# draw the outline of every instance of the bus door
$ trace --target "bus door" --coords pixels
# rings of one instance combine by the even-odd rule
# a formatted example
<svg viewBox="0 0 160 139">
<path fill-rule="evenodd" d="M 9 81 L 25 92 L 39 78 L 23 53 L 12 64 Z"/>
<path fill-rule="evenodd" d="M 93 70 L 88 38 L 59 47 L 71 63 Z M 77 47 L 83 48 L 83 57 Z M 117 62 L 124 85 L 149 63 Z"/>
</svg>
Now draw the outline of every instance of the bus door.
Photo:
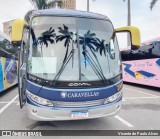
<svg viewBox="0 0 160 139">
<path fill-rule="evenodd" d="M 25 106 L 26 100 L 26 63 L 27 51 L 26 47 L 27 49 L 28 37 L 28 30 L 24 28 L 22 38 L 21 45 L 19 49 L 18 66 L 18 90 L 19 96 L 20 108 L 23 108 L 24 104 Z"/>
</svg>

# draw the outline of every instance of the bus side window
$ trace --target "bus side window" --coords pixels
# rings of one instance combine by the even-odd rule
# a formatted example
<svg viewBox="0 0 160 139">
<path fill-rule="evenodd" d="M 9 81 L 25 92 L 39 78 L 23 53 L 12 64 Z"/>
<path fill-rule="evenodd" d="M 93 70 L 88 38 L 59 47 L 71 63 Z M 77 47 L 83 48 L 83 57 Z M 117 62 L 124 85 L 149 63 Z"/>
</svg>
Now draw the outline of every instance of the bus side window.
<svg viewBox="0 0 160 139">
<path fill-rule="evenodd" d="M 28 40 L 29 34 L 29 30 L 25 28 L 24 27 L 23 36 L 23 45 L 22 43 L 24 50 L 23 49 L 24 53 L 24 59 L 25 61 L 23 62 L 26 62 L 27 55 L 28 51 L 28 47 L 29 39 Z"/>
<path fill-rule="evenodd" d="M 19 62 L 21 66 L 23 63 L 26 63 L 27 55 L 28 50 L 27 52 L 28 38 L 28 29 L 24 28 L 22 36 L 22 40 L 21 45 L 19 52 Z"/>
<path fill-rule="evenodd" d="M 11 54 L 12 50 L 13 47 L 7 39 L 2 39 L 4 40 L 0 41 L 0 57 L 11 58 L 12 58 L 12 52 Z"/>
<path fill-rule="evenodd" d="M 155 58 L 159 58 L 160 54 L 160 42 L 156 42 L 154 47 L 152 51 L 152 57 Z"/>
</svg>

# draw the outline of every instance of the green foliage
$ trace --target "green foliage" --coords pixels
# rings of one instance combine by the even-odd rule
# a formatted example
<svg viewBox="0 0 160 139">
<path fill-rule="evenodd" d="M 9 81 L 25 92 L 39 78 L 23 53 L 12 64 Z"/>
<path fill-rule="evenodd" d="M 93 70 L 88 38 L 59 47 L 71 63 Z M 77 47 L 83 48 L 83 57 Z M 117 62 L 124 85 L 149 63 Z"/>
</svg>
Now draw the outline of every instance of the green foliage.
<svg viewBox="0 0 160 139">
<path fill-rule="evenodd" d="M 152 0 L 150 4 L 150 9 L 152 10 L 154 6 L 155 6 L 158 1 L 159 0 Z"/>
<path fill-rule="evenodd" d="M 57 2 L 59 7 L 61 7 L 63 4 L 64 3 L 60 0 L 52 0 L 48 2 L 48 0 L 30 0 L 34 6 L 34 8 L 40 10 L 45 9 L 49 9 L 55 7 L 55 5 Z M 27 23 L 29 23 L 32 13 L 34 10 L 31 10 L 27 12 L 24 18 Z"/>
<path fill-rule="evenodd" d="M 30 20 L 32 13 L 34 10 L 31 10 L 26 13 L 24 18 L 27 23 L 31 22 L 30 21 Z"/>
<path fill-rule="evenodd" d="M 57 6 L 59 6 L 61 8 L 63 4 L 62 0 L 54 0 L 49 2 L 48 1 L 47 6 L 48 8 L 52 8 L 55 7 L 55 6 L 57 2 Z"/>
</svg>

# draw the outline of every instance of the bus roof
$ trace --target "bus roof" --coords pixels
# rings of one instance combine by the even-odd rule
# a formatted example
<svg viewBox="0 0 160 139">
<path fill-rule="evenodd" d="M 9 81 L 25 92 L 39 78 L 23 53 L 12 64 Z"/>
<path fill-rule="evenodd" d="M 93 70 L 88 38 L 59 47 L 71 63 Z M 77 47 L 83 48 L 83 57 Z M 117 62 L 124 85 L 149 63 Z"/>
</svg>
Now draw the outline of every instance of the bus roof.
<svg viewBox="0 0 160 139">
<path fill-rule="evenodd" d="M 108 20 L 110 19 L 106 16 L 100 14 L 89 12 L 75 10 L 63 9 L 45 9 L 43 10 L 37 10 L 33 11 L 33 16 L 46 15 L 61 16 L 65 16 L 78 17 L 91 18 L 104 20 Z"/>
</svg>

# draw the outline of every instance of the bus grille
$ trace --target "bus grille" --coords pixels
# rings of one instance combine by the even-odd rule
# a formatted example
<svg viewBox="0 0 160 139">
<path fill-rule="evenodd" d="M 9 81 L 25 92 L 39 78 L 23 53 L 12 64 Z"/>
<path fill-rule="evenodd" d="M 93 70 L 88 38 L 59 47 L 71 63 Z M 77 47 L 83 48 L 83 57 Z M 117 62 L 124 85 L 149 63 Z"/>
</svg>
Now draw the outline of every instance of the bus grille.
<svg viewBox="0 0 160 139">
<path fill-rule="evenodd" d="M 89 107 L 101 105 L 104 103 L 105 99 L 101 99 L 97 100 L 90 101 L 76 102 L 71 102 L 57 101 L 52 101 L 52 102 L 54 106 L 55 107 L 70 108 L 76 108 L 85 107 Z"/>
</svg>

